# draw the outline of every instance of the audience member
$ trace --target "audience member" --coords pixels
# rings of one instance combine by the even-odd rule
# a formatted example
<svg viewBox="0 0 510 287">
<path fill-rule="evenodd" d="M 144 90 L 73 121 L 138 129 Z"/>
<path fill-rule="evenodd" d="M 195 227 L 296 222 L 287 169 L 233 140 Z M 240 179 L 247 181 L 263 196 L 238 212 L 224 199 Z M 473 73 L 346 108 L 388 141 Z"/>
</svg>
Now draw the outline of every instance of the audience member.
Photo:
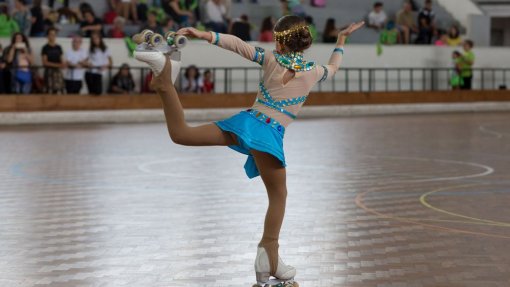
<svg viewBox="0 0 510 287">
<path fill-rule="evenodd" d="M 337 42 L 339 30 L 336 27 L 334 18 L 328 18 L 326 22 L 325 28 L 323 34 L 323 42 L 326 43 L 335 43 Z"/>
<path fill-rule="evenodd" d="M 164 34 L 163 29 L 159 24 L 157 20 L 157 13 L 154 11 L 150 11 L 147 16 L 147 21 L 143 27 L 139 30 L 142 31 L 146 29 L 154 31 L 155 33 Z"/>
<path fill-rule="evenodd" d="M 310 16 L 305 16 L 304 18 L 306 23 L 308 26 L 313 42 L 316 42 L 318 38 L 318 34 L 316 26 L 315 26 L 313 18 Z"/>
<path fill-rule="evenodd" d="M 461 88 L 463 90 L 472 90 L 472 84 L 473 72 L 472 68 L 474 64 L 475 60 L 475 56 L 472 50 L 474 46 L 473 41 L 469 40 L 465 40 L 463 43 L 463 47 L 464 53 L 461 57 L 459 62 L 461 70 L 462 83 Z"/>
<path fill-rule="evenodd" d="M 33 37 L 42 37 L 46 34 L 45 29 L 44 16 L 42 6 L 42 0 L 33 0 L 33 4 L 31 10 L 30 8 L 31 18 L 32 16 L 31 23 L 32 23 L 30 31 L 30 36 Z"/>
<path fill-rule="evenodd" d="M 18 31 L 11 36 L 11 44 L 5 49 L 4 54 L 6 54 L 5 60 L 8 68 L 10 69 L 8 80 L 10 77 L 11 87 L 10 91 L 19 94 L 28 94 L 31 92 L 32 82 L 32 74 L 30 68 L 34 61 L 32 51 L 27 37 Z"/>
<path fill-rule="evenodd" d="M 162 24 L 163 22 L 163 31 L 177 31 L 179 28 L 178 24 L 170 17 L 163 19 Z"/>
<path fill-rule="evenodd" d="M 230 34 L 234 35 L 243 40 L 244 41 L 251 41 L 251 24 L 249 23 L 248 16 L 244 14 L 240 16 L 242 17 L 233 20 L 230 29 Z"/>
<path fill-rule="evenodd" d="M 281 0 L 281 4 L 282 10 L 283 15 L 293 15 L 305 18 L 306 14 L 303 5 L 304 0 Z"/>
<path fill-rule="evenodd" d="M 138 20 L 138 16 L 136 8 L 136 0 L 119 0 L 117 6 L 118 4 L 117 13 L 125 19 L 127 20 L 131 19 L 135 24 Z"/>
<path fill-rule="evenodd" d="M 435 13 L 432 9 L 432 0 L 425 0 L 424 7 L 420 11 L 418 15 L 418 31 L 419 29 L 418 36 L 416 42 L 418 44 L 432 44 L 432 38 L 435 32 Z"/>
<path fill-rule="evenodd" d="M 67 94 L 79 94 L 82 88 L 85 70 L 87 66 L 87 62 L 88 54 L 86 50 L 82 46 L 82 38 L 79 36 L 73 36 L 71 48 L 65 52 L 65 57 L 67 65 L 67 70 L 65 74 L 65 82 L 66 90 Z"/>
<path fill-rule="evenodd" d="M 4 54 L 4 50 L 2 45 L 0 43 L 0 94 L 6 94 L 10 93 L 10 77 L 8 76 L 9 72 L 7 68 L 7 64 L 5 60 L 6 55 Z"/>
<path fill-rule="evenodd" d="M 462 40 L 460 36 L 460 32 L 458 27 L 454 25 L 452 26 L 451 26 L 448 32 L 448 36 L 447 43 L 449 46 L 459 46 L 462 44 Z"/>
<path fill-rule="evenodd" d="M 85 10 L 83 13 L 84 20 L 81 22 L 80 27 L 82 33 L 84 37 L 91 37 L 91 33 L 97 32 L 101 34 L 102 37 L 103 35 L 103 25 L 101 20 L 95 16 L 94 12 L 91 10 Z"/>
<path fill-rule="evenodd" d="M 13 14 L 12 18 L 17 22 L 19 29 L 19 31 L 26 35 L 29 35 L 32 24 L 32 17 L 30 11 L 30 10 L 27 6 L 27 0 L 15 0 L 15 11 Z"/>
<path fill-rule="evenodd" d="M 204 93 L 213 93 L 214 91 L 214 82 L 212 76 L 211 70 L 207 69 L 204 73 L 202 91 Z"/>
<path fill-rule="evenodd" d="M 185 11 L 181 9 L 179 4 L 179 0 L 163 0 L 162 3 L 163 9 L 167 14 L 169 16 L 176 22 L 180 25 L 183 26 L 189 26 L 193 21 L 193 13 L 188 11 Z"/>
<path fill-rule="evenodd" d="M 452 58 L 454 66 L 450 80 L 450 86 L 451 86 L 453 90 L 460 90 L 463 85 L 463 80 L 461 76 L 461 65 L 460 61 L 462 56 L 460 52 L 455 50 L 452 54 Z"/>
<path fill-rule="evenodd" d="M 45 92 L 50 94 L 59 93 L 64 93 L 64 82 L 63 78 L 62 69 L 65 68 L 65 63 L 64 54 L 61 46 L 56 43 L 57 29 L 55 28 L 50 28 L 47 33 L 48 43 L 42 47 L 41 56 L 42 60 L 42 64 L 44 67 L 44 78 Z"/>
<path fill-rule="evenodd" d="M 208 0 L 206 7 L 206 17 L 207 19 L 206 26 L 210 29 L 216 32 L 222 33 L 226 33 L 227 31 L 226 19 L 225 14 L 226 16 L 226 10 L 225 6 L 221 2 L 221 0 Z"/>
<path fill-rule="evenodd" d="M 134 92 L 135 84 L 133 77 L 130 71 L 130 66 L 124 62 L 117 73 L 112 79 L 110 87 L 110 92 L 120 94 L 129 94 Z"/>
<path fill-rule="evenodd" d="M 102 36 L 99 32 L 95 32 L 91 34 L 90 43 L 88 63 L 89 69 L 85 74 L 85 79 L 86 83 L 89 93 L 95 95 L 99 95 L 103 93 L 103 75 L 112 65 L 112 60 L 110 52 L 103 40 Z"/>
<path fill-rule="evenodd" d="M 202 85 L 200 77 L 200 74 L 197 67 L 193 65 L 192 65 L 185 69 L 184 79 L 183 77 L 182 81 L 182 85 L 181 88 L 182 92 L 191 93 L 199 93 L 202 89 Z"/>
<path fill-rule="evenodd" d="M 1 4 L 0 7 L 0 37 L 4 38 L 12 36 L 15 33 L 19 31 L 19 27 L 16 21 L 9 15 L 8 6 L 5 4 Z"/>
<path fill-rule="evenodd" d="M 114 21 L 113 24 L 112 28 L 110 29 L 108 33 L 108 37 L 113 38 L 123 38 L 126 36 L 124 30 L 125 20 L 123 17 L 119 16 L 117 16 Z"/>
<path fill-rule="evenodd" d="M 383 3 L 381 2 L 376 2 L 373 6 L 373 10 L 369 13 L 368 18 L 368 27 L 373 28 L 377 30 L 383 29 L 385 27 L 387 19 L 387 16 L 383 9 Z"/>
<path fill-rule="evenodd" d="M 448 46 L 448 36 L 444 30 L 438 30 L 438 35 L 437 39 L 434 44 L 436 46 Z"/>
<path fill-rule="evenodd" d="M 274 42 L 273 30 L 274 26 L 274 20 L 271 16 L 264 18 L 263 22 L 262 23 L 259 37 L 259 41 L 262 42 Z"/>
<path fill-rule="evenodd" d="M 405 1 L 401 10 L 397 14 L 397 21 L 398 29 L 402 32 L 405 44 L 410 44 L 410 38 L 412 33 L 418 33 L 418 28 L 417 28 L 415 19 L 411 4 L 409 1 Z"/>
<path fill-rule="evenodd" d="M 398 30 L 395 26 L 395 22 L 391 20 L 386 23 L 386 24 L 384 28 L 380 33 L 380 38 L 379 40 L 380 44 L 387 45 L 394 45 L 400 42 L 400 34 Z"/>
<path fill-rule="evenodd" d="M 194 19 L 200 19 L 200 15 L 199 2 L 198 0 L 180 0 L 180 9 L 184 11 L 188 12 L 192 14 Z"/>
</svg>

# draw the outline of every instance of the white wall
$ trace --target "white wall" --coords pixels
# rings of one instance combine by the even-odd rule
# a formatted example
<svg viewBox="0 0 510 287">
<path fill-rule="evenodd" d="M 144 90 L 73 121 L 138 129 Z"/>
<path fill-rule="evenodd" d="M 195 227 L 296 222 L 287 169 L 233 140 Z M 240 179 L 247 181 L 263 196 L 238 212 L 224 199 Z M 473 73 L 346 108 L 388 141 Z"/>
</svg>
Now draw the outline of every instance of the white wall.
<svg viewBox="0 0 510 287">
<path fill-rule="evenodd" d="M 470 0 L 437 0 L 438 3 L 444 8 L 456 19 L 460 22 L 463 27 L 468 27 L 468 15 L 483 15 L 483 12 Z"/>
</svg>

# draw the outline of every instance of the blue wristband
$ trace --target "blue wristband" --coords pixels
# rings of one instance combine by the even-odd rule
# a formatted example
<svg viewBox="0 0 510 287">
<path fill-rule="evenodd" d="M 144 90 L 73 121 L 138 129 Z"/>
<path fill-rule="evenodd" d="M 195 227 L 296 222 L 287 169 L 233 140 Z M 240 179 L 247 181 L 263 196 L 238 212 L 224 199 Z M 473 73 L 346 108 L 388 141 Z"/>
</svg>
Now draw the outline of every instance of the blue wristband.
<svg viewBox="0 0 510 287">
<path fill-rule="evenodd" d="M 334 52 L 338 52 L 342 54 L 343 56 L 344 52 L 344 49 L 342 48 L 335 48 L 333 52 L 336 53 Z"/>
<path fill-rule="evenodd" d="M 218 45 L 219 44 L 220 36 L 218 32 L 215 32 L 215 36 L 216 38 L 213 44 L 216 45 Z"/>
</svg>

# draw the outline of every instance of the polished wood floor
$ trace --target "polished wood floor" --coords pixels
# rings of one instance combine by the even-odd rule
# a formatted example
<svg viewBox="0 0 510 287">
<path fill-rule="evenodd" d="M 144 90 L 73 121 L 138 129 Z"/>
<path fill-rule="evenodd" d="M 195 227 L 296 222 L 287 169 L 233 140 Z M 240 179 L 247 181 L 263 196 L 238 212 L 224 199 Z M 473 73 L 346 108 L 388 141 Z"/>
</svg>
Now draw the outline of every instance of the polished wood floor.
<svg viewBox="0 0 510 287">
<path fill-rule="evenodd" d="M 267 199 L 260 179 L 248 180 L 242 171 L 245 157 L 225 147 L 184 147 L 175 145 L 168 140 L 165 124 L 155 124 L 0 127 L 0 286 L 134 286 L 138 287 L 223 286 L 251 286 L 254 282 L 253 262 L 262 227 Z M 289 127 L 285 138 L 289 192 L 287 213 L 281 236 L 281 254 L 285 261 L 297 268 L 297 281 L 303 286 L 379 286 L 510 287 L 510 113 L 487 113 L 345 118 L 298 121 Z"/>
</svg>

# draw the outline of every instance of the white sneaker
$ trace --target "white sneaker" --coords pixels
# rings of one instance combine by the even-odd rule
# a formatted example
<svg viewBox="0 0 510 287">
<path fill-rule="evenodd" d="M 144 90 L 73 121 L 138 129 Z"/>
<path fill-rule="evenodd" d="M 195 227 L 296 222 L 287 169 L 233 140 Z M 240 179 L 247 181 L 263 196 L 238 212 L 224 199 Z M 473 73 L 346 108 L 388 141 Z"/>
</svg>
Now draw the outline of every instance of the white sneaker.
<svg viewBox="0 0 510 287">
<path fill-rule="evenodd" d="M 262 247 L 258 247 L 257 252 L 257 256 L 255 261 L 255 265 L 256 277 L 258 284 L 266 284 L 269 280 L 271 275 L 270 272 L 270 268 L 269 259 L 266 250 Z M 281 258 L 279 256 L 278 260 L 278 264 L 276 272 L 273 276 L 278 279 L 285 280 L 293 280 L 296 274 L 296 270 L 294 267 L 284 264 Z"/>
<path fill-rule="evenodd" d="M 160 75 L 164 68 L 166 63 L 166 56 L 161 51 L 153 50 L 148 50 L 146 51 L 134 51 L 134 57 L 139 61 L 147 63 L 151 69 L 155 77 Z M 181 65 L 180 61 L 171 60 L 171 67 L 172 69 L 171 73 L 172 83 L 175 83 L 180 70 Z"/>
</svg>

